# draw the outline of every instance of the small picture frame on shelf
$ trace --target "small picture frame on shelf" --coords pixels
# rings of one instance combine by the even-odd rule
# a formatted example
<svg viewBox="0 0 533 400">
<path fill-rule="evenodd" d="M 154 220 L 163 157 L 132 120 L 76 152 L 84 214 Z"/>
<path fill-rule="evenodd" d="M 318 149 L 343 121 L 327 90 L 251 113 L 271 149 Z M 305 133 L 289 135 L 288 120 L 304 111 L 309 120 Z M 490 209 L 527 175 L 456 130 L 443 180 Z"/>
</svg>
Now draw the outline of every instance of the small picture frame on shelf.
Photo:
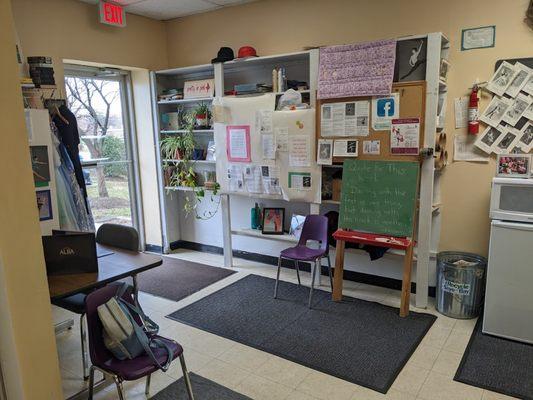
<svg viewBox="0 0 533 400">
<path fill-rule="evenodd" d="M 531 155 L 527 154 L 499 154 L 497 160 L 497 171 L 496 175 L 499 177 L 526 178 L 530 178 L 530 173 Z"/>
<path fill-rule="evenodd" d="M 282 235 L 283 233 L 285 210 L 284 208 L 268 208 L 263 208 L 262 229 L 262 234 Z"/>
</svg>

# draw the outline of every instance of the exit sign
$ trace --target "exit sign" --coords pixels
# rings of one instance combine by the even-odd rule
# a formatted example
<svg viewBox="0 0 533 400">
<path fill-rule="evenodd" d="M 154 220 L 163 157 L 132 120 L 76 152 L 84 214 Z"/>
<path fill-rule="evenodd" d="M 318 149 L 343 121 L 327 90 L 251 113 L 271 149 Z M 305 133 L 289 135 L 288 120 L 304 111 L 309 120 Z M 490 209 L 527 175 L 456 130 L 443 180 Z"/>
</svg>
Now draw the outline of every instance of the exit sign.
<svg viewBox="0 0 533 400">
<path fill-rule="evenodd" d="M 126 27 L 126 14 L 122 5 L 107 1 L 99 1 L 99 8 L 100 22 L 106 24 L 114 26 L 122 27 Z"/>
</svg>

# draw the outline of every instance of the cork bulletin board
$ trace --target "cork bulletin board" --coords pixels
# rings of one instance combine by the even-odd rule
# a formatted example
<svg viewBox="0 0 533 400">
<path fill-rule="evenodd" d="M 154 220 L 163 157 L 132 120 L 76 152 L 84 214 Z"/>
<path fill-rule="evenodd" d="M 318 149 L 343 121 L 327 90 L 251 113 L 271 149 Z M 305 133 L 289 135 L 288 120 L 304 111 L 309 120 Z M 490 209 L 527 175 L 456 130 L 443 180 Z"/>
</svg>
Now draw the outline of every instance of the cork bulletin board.
<svg viewBox="0 0 533 400">
<path fill-rule="evenodd" d="M 372 129 L 372 97 L 349 97 L 345 98 L 340 98 L 317 100 L 317 107 L 316 118 L 317 144 L 316 149 L 319 150 L 318 139 L 347 140 L 357 140 L 357 157 L 332 157 L 333 164 L 340 164 L 346 159 L 375 160 L 404 161 L 419 161 L 419 154 L 399 155 L 391 153 L 390 138 L 390 130 L 382 130 L 376 131 Z M 322 136 L 321 128 L 322 124 L 322 105 L 332 103 L 339 103 L 360 101 L 363 100 L 369 100 L 369 113 L 370 119 L 368 122 L 368 136 Z M 398 118 L 404 119 L 411 118 L 419 118 L 420 123 L 419 136 L 419 150 L 424 146 L 425 103 L 426 95 L 426 81 L 415 81 L 409 82 L 393 83 L 392 92 L 399 94 L 399 113 Z M 379 141 L 380 145 L 379 154 L 363 154 L 363 141 Z"/>
</svg>

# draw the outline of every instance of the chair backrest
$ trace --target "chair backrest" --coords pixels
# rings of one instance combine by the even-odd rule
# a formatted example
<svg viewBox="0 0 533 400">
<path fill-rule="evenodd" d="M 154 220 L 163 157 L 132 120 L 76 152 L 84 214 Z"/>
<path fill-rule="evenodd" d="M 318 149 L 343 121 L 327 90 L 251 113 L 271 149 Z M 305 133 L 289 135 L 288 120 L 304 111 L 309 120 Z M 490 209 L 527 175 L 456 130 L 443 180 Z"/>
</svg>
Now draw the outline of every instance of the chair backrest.
<svg viewBox="0 0 533 400">
<path fill-rule="evenodd" d="M 111 284 L 94 291 L 87 295 L 86 300 L 86 310 L 87 328 L 89 339 L 89 352 L 92 364 L 98 367 L 103 367 L 105 362 L 114 358 L 111 352 L 105 347 L 103 336 L 103 326 L 98 315 L 97 307 L 112 299 L 121 287 L 119 284 Z M 121 298 L 133 304 L 132 291 L 131 286 Z"/>
<path fill-rule="evenodd" d="M 133 251 L 139 251 L 139 236 L 137 230 L 133 227 L 107 223 L 100 226 L 96 235 L 96 242 L 102 244 Z"/>
<path fill-rule="evenodd" d="M 320 215 L 307 215 L 304 223 L 298 245 L 306 245 L 307 241 L 311 240 L 320 242 L 320 249 L 324 250 L 328 250 L 328 221 L 327 217 Z"/>
</svg>

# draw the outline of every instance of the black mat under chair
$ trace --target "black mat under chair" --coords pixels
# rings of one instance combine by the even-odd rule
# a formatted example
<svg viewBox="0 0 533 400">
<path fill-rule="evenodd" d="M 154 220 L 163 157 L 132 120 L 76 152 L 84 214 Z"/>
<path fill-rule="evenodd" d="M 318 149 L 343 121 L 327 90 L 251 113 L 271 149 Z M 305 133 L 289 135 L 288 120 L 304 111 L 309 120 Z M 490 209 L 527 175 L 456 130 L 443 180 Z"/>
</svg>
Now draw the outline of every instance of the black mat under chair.
<svg viewBox="0 0 533 400">
<path fill-rule="evenodd" d="M 474 330 L 455 376 L 455 380 L 471 385 L 525 400 L 533 400 L 533 345 L 522 343 L 489 335 L 482 334 L 482 318 L 481 316 Z"/>
<path fill-rule="evenodd" d="M 163 257 L 163 263 L 161 266 L 139 274 L 138 279 L 139 289 L 144 292 L 171 300 L 178 301 L 210 285 L 237 272 L 228 269 L 210 266 L 206 265 L 170 257 Z"/>
<path fill-rule="evenodd" d="M 196 400 L 253 400 L 248 397 L 234 391 L 193 373 L 189 373 L 194 396 Z M 150 398 L 150 400 L 169 400 L 188 399 L 183 377 L 179 379 Z"/>
<path fill-rule="evenodd" d="M 339 303 L 332 302 L 330 293 L 320 290 L 314 292 L 312 310 L 307 307 L 309 291 L 307 287 L 281 281 L 277 299 L 273 299 L 274 279 L 250 275 L 168 316 L 173 319 L 281 357 L 322 372 L 381 392 L 386 393 L 407 361 L 436 319 L 434 315 L 411 312 L 407 318 L 398 317 L 398 309 L 372 302 L 351 298 Z"/>
</svg>

